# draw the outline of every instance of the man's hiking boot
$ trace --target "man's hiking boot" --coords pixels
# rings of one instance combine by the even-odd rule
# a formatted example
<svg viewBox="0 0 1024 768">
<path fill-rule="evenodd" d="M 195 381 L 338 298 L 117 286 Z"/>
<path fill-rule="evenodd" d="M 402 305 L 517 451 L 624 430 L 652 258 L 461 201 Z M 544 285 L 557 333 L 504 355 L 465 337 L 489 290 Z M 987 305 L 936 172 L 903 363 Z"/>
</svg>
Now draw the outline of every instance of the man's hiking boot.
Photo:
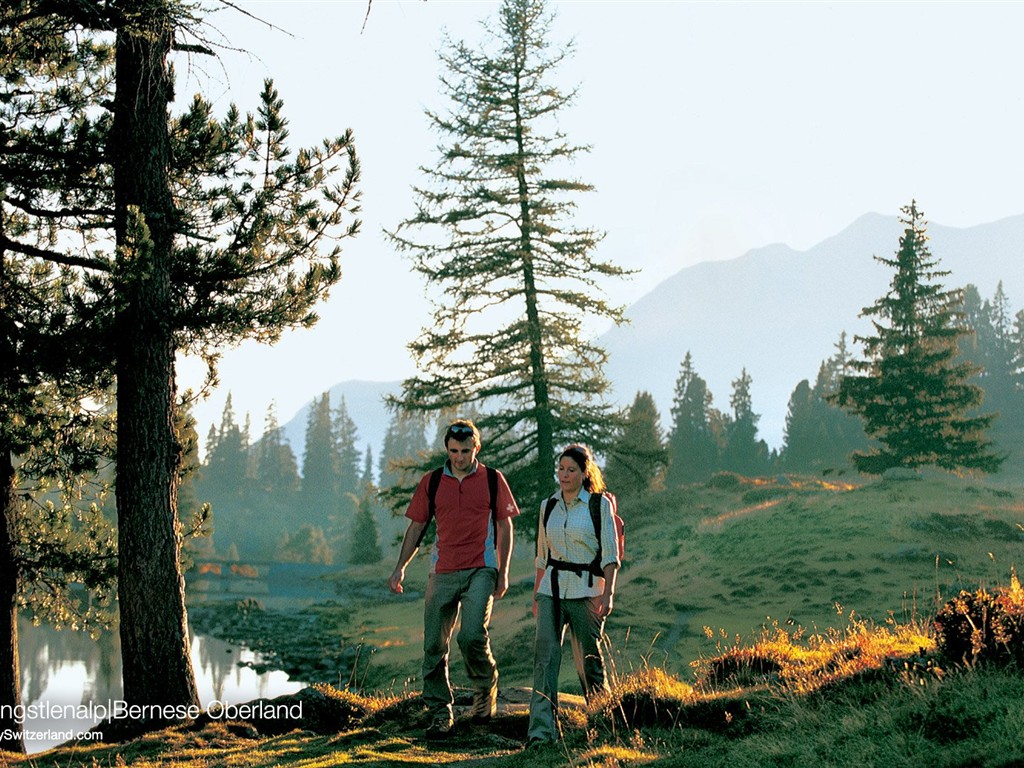
<svg viewBox="0 0 1024 768">
<path fill-rule="evenodd" d="M 452 733 L 454 726 L 453 718 L 448 712 L 441 712 L 434 715 L 425 732 L 425 736 L 427 740 L 438 740 L 447 738 Z"/>
<path fill-rule="evenodd" d="M 486 690 L 478 690 L 474 692 L 472 703 L 469 713 L 471 721 L 478 724 L 488 723 L 496 713 L 497 686 L 493 686 Z"/>
</svg>

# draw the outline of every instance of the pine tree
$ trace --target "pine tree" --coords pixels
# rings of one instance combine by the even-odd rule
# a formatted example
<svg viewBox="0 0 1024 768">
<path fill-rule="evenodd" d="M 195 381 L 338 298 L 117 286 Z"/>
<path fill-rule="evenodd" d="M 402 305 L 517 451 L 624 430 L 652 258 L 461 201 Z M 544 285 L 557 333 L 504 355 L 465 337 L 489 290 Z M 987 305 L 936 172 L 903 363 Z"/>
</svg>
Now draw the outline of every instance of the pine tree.
<svg viewBox="0 0 1024 768">
<path fill-rule="evenodd" d="M 82 573 L 94 566 L 108 588 L 114 572 L 107 566 L 112 540 L 99 529 L 107 525 L 101 510 L 102 490 L 90 491 L 85 476 L 110 455 L 110 410 L 89 408 L 90 402 L 106 402 L 110 378 L 108 341 L 98 334 L 98 298 L 83 281 L 80 266 L 93 260 L 89 254 L 111 209 L 107 169 L 101 156 L 110 115 L 91 106 L 109 99 L 114 51 L 108 43 L 77 34 L 73 21 L 41 15 L 29 0 L 0 3 L 0 297 L 0 750 L 23 752 L 22 729 L 13 714 L 21 704 L 17 624 L 18 605 L 36 607 L 36 616 L 68 624 L 68 583 L 99 583 Z M 64 493 L 45 494 L 47 484 L 59 482 Z M 73 500 L 80 493 L 84 505 Z M 87 499 L 98 504 L 91 511 Z"/>
<path fill-rule="evenodd" d="M 852 467 L 849 455 L 856 450 L 867 450 L 868 441 L 859 418 L 844 411 L 833 403 L 839 384 L 850 369 L 850 356 L 844 331 L 835 346 L 836 352 L 821 364 L 813 388 L 806 380 L 798 384 L 791 398 L 786 423 L 785 443 L 780 456 L 780 464 L 787 472 L 802 472 L 841 473 Z"/>
<path fill-rule="evenodd" d="M 362 495 L 355 500 L 355 509 L 349 555 L 349 563 L 355 565 L 376 563 L 382 559 L 378 528 L 376 522 L 374 513 L 376 506 L 376 493 L 372 485 L 367 485 Z"/>
<path fill-rule="evenodd" d="M 1017 472 L 1024 467 L 1024 392 L 1019 385 L 1014 359 L 1013 319 L 1009 299 L 1000 280 L 991 301 L 982 301 L 976 287 L 969 284 L 964 290 L 964 324 L 970 332 L 959 340 L 960 357 L 978 368 L 977 382 L 984 392 L 984 408 L 995 415 L 990 434 L 997 451 L 1007 457 L 1002 469 Z"/>
<path fill-rule="evenodd" d="M 802 472 L 813 471 L 818 458 L 818 451 L 824 441 L 823 426 L 815 417 L 815 399 L 809 381 L 805 379 L 798 383 L 790 397 L 785 424 L 784 445 L 781 455 L 780 463 L 785 470 L 791 472 Z"/>
<path fill-rule="evenodd" d="M 926 224 L 915 202 L 901 209 L 905 229 L 894 258 L 875 258 L 895 272 L 888 293 L 862 312 L 873 319 L 874 335 L 854 338 L 864 345 L 865 359 L 852 362 L 854 372 L 842 379 L 837 396 L 839 404 L 863 418 L 866 432 L 880 443 L 879 449 L 855 452 L 853 459 L 858 471 L 877 475 L 892 467 L 917 467 L 925 465 L 990 472 L 998 469 L 1001 459 L 992 453 L 985 433 L 992 421 L 993 415 L 967 415 L 981 404 L 982 390 L 968 380 L 977 370 L 968 362 L 957 362 L 958 340 L 966 331 L 962 323 L 963 292 L 944 289 L 940 281 L 949 273 L 940 270 L 927 245 Z"/>
<path fill-rule="evenodd" d="M 723 425 L 721 414 L 712 406 L 712 396 L 705 381 L 696 373 L 691 353 L 687 352 L 677 378 L 671 412 L 672 424 L 668 437 L 668 467 L 665 482 L 671 486 L 706 480 L 718 467 Z"/>
<path fill-rule="evenodd" d="M 337 514 L 340 507 L 339 480 L 337 445 L 335 440 L 328 392 L 324 392 L 320 398 L 314 398 L 308 411 L 301 488 L 301 514 L 292 522 L 297 523 L 321 524 Z"/>
<path fill-rule="evenodd" d="M 402 395 L 392 402 L 406 410 L 434 412 L 478 406 L 487 461 L 505 470 L 514 492 L 524 499 L 538 495 L 552 473 L 555 443 L 585 441 L 600 450 L 607 440 L 612 414 L 603 399 L 609 385 L 601 372 L 607 354 L 588 338 L 583 320 L 621 319 L 621 309 L 609 305 L 602 296 L 607 280 L 625 271 L 593 256 L 602 234 L 573 224 L 574 195 L 592 190 L 590 185 L 561 174 L 586 147 L 570 143 L 557 126 L 560 115 L 574 100 L 575 91 L 563 92 L 551 78 L 571 49 L 551 47 L 551 17 L 543 0 L 504 0 L 481 50 L 449 41 L 440 58 L 446 69 L 440 84 L 451 105 L 449 113 L 426 113 L 441 137 L 440 158 L 422 170 L 429 184 L 416 189 L 417 213 L 389 235 L 396 246 L 412 255 L 415 267 L 438 292 L 432 323 L 410 347 L 423 375 L 404 382 Z M 404 233 L 413 228 L 426 232 L 422 241 Z"/>
<path fill-rule="evenodd" d="M 426 423 L 422 413 L 408 412 L 396 409 L 393 412 L 384 437 L 378 470 L 378 485 L 383 491 L 396 486 L 409 486 L 419 480 L 418 474 L 415 478 L 409 476 L 414 473 L 407 468 L 420 465 L 422 454 L 428 450 L 428 445 L 425 435 Z"/>
<path fill-rule="evenodd" d="M 374 485 L 373 467 L 374 465 L 372 447 L 368 445 L 364 454 L 363 467 L 359 482 L 359 487 L 364 489 L 368 486 Z"/>
<path fill-rule="evenodd" d="M 361 492 L 360 481 L 360 457 L 357 445 L 358 437 L 358 428 L 348 412 L 344 396 L 332 415 L 333 420 L 332 425 L 337 459 L 338 483 L 338 490 L 342 497 L 346 494 L 357 494 Z"/>
<path fill-rule="evenodd" d="M 611 489 L 624 497 L 635 497 L 662 487 L 665 471 L 668 464 L 668 454 L 656 404 L 650 393 L 642 391 L 636 394 L 634 401 L 622 419 L 619 429 L 610 449 L 606 470 L 606 478 Z"/>
<path fill-rule="evenodd" d="M 83 240 L 101 244 L 70 256 L 37 246 L 31 254 L 49 262 L 82 270 L 101 305 L 92 324 L 93 346 L 115 361 L 117 389 L 118 582 L 124 699 L 131 705 L 198 703 L 189 653 L 181 567 L 177 494 L 181 455 L 176 433 L 174 353 L 185 349 L 206 359 L 213 375 L 219 347 L 249 338 L 273 342 L 285 328 L 310 325 L 317 320 L 312 308 L 339 278 L 337 238 L 356 234 L 358 222 L 344 227 L 342 219 L 357 207 L 358 166 L 350 133 L 293 155 L 286 144 L 287 131 L 279 97 L 268 81 L 256 116 L 243 117 L 232 105 L 223 121 L 213 118 L 211 105 L 198 95 L 179 118 L 168 115 L 174 79 L 169 59 L 173 47 L 204 50 L 183 40 L 191 34 L 201 41 L 196 5 L 182 0 L 154 0 L 128 5 L 93 2 L 37 3 L 26 1 L 3 4 L 16 35 L 38 23 L 50 38 L 70 44 L 98 35 L 114 42 L 114 70 L 98 69 L 103 88 L 78 101 L 81 116 L 101 115 L 93 132 L 84 120 L 51 121 L 50 126 L 64 125 L 73 139 L 64 145 L 93 155 L 91 161 L 45 154 L 57 174 L 36 173 L 40 188 L 64 188 L 59 179 L 88 171 L 88 184 L 66 188 L 87 190 L 90 195 L 63 199 L 61 218 L 79 225 Z M 46 89 L 33 81 L 23 92 L 30 103 Z M 86 79 L 91 68 L 83 64 L 75 77 Z M 25 47 L 34 56 L 42 49 Z"/>
<path fill-rule="evenodd" d="M 209 444 L 204 464 L 201 491 L 208 500 L 214 505 L 215 511 L 222 506 L 238 507 L 242 500 L 243 489 L 250 480 L 247 469 L 249 448 L 244 431 L 236 421 L 233 406 L 233 399 L 230 391 L 226 398 L 219 426 L 213 439 Z"/>
<path fill-rule="evenodd" d="M 278 420 L 275 403 L 268 406 L 263 434 L 254 446 L 255 460 L 255 470 L 254 485 L 267 500 L 267 506 L 283 512 L 288 509 L 295 503 L 295 496 L 299 490 L 300 482 L 295 456 Z"/>
<path fill-rule="evenodd" d="M 730 401 L 732 415 L 725 428 L 725 445 L 722 455 L 722 469 L 749 476 L 755 476 L 765 473 L 769 468 L 769 454 L 767 446 L 764 441 L 757 438 L 757 426 L 760 416 L 754 413 L 750 389 L 752 384 L 752 380 L 745 367 L 738 378 L 732 382 L 733 389 Z"/>
</svg>

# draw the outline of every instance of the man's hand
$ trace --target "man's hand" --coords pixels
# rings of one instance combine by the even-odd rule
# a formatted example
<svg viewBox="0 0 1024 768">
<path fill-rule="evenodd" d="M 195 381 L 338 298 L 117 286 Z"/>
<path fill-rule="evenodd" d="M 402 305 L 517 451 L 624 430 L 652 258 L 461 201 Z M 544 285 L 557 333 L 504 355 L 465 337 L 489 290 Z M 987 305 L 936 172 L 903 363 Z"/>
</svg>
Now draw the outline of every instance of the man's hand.
<svg viewBox="0 0 1024 768">
<path fill-rule="evenodd" d="M 507 573 L 499 573 L 496 582 L 496 586 L 493 595 L 495 599 L 500 599 L 506 594 L 509 584 L 509 578 Z"/>
<path fill-rule="evenodd" d="M 396 568 L 387 581 L 390 590 L 395 593 L 403 593 L 404 589 L 402 585 L 405 573 L 404 568 Z"/>
</svg>

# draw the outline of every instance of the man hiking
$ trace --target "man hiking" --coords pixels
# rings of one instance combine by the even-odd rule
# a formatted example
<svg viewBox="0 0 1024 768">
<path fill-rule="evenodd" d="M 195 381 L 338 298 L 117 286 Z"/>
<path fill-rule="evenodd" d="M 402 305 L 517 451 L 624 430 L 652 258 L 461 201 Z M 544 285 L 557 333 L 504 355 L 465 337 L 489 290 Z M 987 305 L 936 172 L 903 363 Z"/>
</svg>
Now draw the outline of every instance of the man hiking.
<svg viewBox="0 0 1024 768">
<path fill-rule="evenodd" d="M 461 611 L 461 626 L 457 639 L 474 693 L 469 717 L 476 723 L 488 722 L 496 711 L 498 669 L 490 647 L 488 628 L 494 598 L 501 598 L 508 589 L 508 568 L 513 545 L 512 518 L 520 513 L 503 474 L 477 461 L 481 433 L 470 420 L 457 420 L 449 425 L 443 438 L 448 457 L 443 467 L 422 476 L 406 513 L 410 523 L 405 534 L 397 565 L 388 582 L 391 592 L 402 593 L 405 570 L 415 553 L 432 517 L 437 523 L 424 609 L 423 700 L 431 714 L 425 737 L 429 739 L 444 738 L 453 730 L 453 695 L 449 677 L 449 647 L 454 627 Z"/>
</svg>

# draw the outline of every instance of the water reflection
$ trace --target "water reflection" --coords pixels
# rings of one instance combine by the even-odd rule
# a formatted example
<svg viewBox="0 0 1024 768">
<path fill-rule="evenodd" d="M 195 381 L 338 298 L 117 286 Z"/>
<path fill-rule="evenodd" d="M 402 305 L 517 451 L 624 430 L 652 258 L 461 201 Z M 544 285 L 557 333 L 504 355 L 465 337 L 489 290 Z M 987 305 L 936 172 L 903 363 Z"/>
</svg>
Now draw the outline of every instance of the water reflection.
<svg viewBox="0 0 1024 768">
<path fill-rule="evenodd" d="M 82 711 L 103 712 L 103 708 L 120 701 L 122 694 L 119 638 L 116 631 L 104 633 L 96 640 L 80 632 L 54 630 L 46 626 L 34 626 L 22 619 L 19 624 L 19 653 L 21 665 L 22 702 L 45 715 L 59 715 L 55 717 L 27 717 L 24 728 L 35 736 L 25 740 L 28 752 L 35 753 L 48 749 L 63 741 L 71 734 L 86 731 L 101 718 L 81 718 Z M 289 680 L 287 674 L 277 671 L 259 674 L 247 665 L 258 661 L 258 656 L 247 649 L 193 633 L 190 638 L 192 659 L 200 702 L 204 709 L 215 701 L 232 704 L 298 692 L 305 684 Z"/>
</svg>

